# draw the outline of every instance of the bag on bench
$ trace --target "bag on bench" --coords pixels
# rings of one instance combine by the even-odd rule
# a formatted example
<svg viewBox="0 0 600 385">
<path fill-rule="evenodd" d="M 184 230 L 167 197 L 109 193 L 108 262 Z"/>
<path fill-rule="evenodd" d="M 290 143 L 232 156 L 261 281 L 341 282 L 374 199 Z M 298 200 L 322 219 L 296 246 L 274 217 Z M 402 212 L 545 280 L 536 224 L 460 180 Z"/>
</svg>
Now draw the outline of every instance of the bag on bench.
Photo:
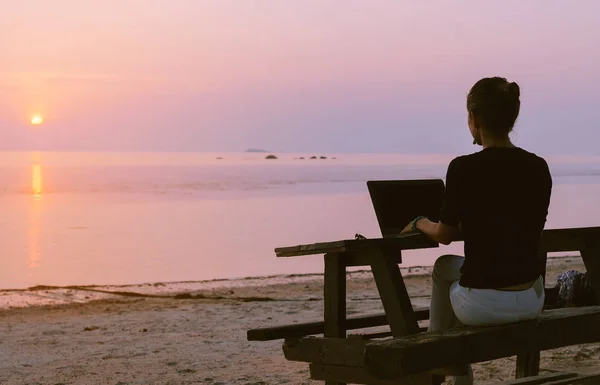
<svg viewBox="0 0 600 385">
<path fill-rule="evenodd" d="M 556 304 L 559 307 L 570 307 L 591 306 L 598 305 L 590 282 L 587 273 L 583 273 L 573 270 L 569 270 L 569 271 L 559 274 L 557 278 L 557 284 L 554 288 L 558 291 L 557 295 Z"/>
</svg>

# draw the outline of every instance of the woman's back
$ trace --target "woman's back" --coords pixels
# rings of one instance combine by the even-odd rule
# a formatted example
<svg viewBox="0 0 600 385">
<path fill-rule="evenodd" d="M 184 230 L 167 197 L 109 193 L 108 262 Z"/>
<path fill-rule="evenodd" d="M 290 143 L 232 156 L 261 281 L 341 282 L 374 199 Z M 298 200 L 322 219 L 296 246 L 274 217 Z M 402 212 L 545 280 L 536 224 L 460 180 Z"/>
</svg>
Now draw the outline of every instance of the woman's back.
<svg viewBox="0 0 600 385">
<path fill-rule="evenodd" d="M 520 111 L 520 86 L 499 76 L 480 79 L 470 90 L 467 97 L 468 127 L 474 143 L 483 147 L 482 151 L 454 159 L 448 167 L 444 202 L 438 223 L 422 216 L 415 218 L 402 232 L 420 231 L 439 243 L 448 244 L 457 239 L 461 230 L 463 235 L 465 256 L 445 255 L 436 260 L 432 274 L 433 287 L 431 301 L 429 331 L 445 330 L 462 325 L 490 326 L 536 319 L 544 307 L 545 296 L 542 266 L 538 257 L 542 232 L 546 221 L 552 186 L 552 180 L 546 160 L 513 145 L 509 137 Z M 456 378 L 456 383 L 472 385 L 472 372 Z"/>
<path fill-rule="evenodd" d="M 541 158 L 518 147 L 488 147 L 477 153 L 460 157 L 454 160 L 448 169 L 447 182 L 448 195 L 446 203 L 457 207 L 445 207 L 443 213 L 456 215 L 461 224 L 465 241 L 465 262 L 462 268 L 461 285 L 473 288 L 496 288 L 507 287 L 534 280 L 542 273 L 537 254 L 540 244 L 540 236 L 546 220 L 552 185 L 552 181 L 547 163 Z"/>
</svg>

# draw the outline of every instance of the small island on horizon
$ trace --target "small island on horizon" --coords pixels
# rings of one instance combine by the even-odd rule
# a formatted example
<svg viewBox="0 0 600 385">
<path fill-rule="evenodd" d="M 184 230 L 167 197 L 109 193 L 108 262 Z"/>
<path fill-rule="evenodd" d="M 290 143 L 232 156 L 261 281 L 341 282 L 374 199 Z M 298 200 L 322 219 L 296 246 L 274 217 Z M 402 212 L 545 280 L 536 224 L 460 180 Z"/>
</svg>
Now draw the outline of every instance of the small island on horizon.
<svg viewBox="0 0 600 385">
<path fill-rule="evenodd" d="M 269 151 L 262 149 L 250 148 L 245 151 L 245 152 L 250 153 L 266 153 Z"/>
</svg>

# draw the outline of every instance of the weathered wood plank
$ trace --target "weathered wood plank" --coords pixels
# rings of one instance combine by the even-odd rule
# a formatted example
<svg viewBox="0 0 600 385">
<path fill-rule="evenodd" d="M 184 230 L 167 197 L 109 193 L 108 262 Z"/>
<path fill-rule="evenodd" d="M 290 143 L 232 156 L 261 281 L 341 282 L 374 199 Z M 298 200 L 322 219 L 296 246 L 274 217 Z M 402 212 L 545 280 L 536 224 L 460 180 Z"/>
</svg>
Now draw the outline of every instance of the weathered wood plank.
<svg viewBox="0 0 600 385">
<path fill-rule="evenodd" d="M 343 252 L 347 251 L 347 243 L 352 240 L 340 240 L 338 241 L 324 242 L 286 247 L 276 248 L 275 251 L 277 257 L 288 257 L 321 254 Z"/>
<path fill-rule="evenodd" d="M 370 250 L 371 269 L 393 336 L 398 337 L 419 332 L 419 327 L 398 265 L 390 258 L 379 250 Z"/>
<path fill-rule="evenodd" d="M 516 378 L 521 378 L 533 376 L 537 376 L 539 374 L 540 354 L 540 350 L 529 350 L 517 354 L 516 369 Z"/>
<path fill-rule="evenodd" d="M 356 338 L 347 339 L 331 338 L 320 338 L 308 337 L 310 338 L 286 339 L 283 345 L 283 350 L 285 358 L 290 361 L 304 362 L 328 365 L 332 365 L 356 367 L 364 367 L 364 351 L 367 341 Z"/>
<path fill-rule="evenodd" d="M 247 341 L 269 341 L 288 338 L 297 338 L 314 335 L 320 335 L 324 333 L 324 321 L 318 321 L 316 322 L 302 323 L 260 328 L 247 330 Z M 380 314 L 352 317 L 346 319 L 346 331 L 389 325 L 385 313 L 378 313 Z M 414 308 L 414 313 L 417 320 L 420 321 L 429 319 L 429 308 Z M 420 333 L 427 329 L 420 328 Z M 546 289 L 547 293 L 553 289 Z"/>
<path fill-rule="evenodd" d="M 289 338 L 296 338 L 313 335 L 320 335 L 324 333 L 324 321 L 292 324 L 252 329 L 247 331 L 247 341 L 268 341 Z M 377 313 L 379 314 L 357 316 L 346 318 L 346 330 L 354 330 L 389 325 L 385 313 Z M 429 320 L 429 308 L 413 308 L 414 313 L 417 321 Z M 556 297 L 555 288 L 546 288 L 546 297 L 552 296 Z M 545 309 L 551 309 L 552 302 Z"/>
<path fill-rule="evenodd" d="M 344 248 L 331 248 L 333 249 L 328 249 L 326 253 L 338 253 L 343 260 L 344 264 L 348 267 L 369 266 L 371 261 L 363 254 L 358 251 L 354 250 L 349 251 Z M 402 261 L 401 254 L 398 253 L 395 257 L 395 262 L 399 264 L 403 262 Z M 313 254 L 324 254 L 320 252 L 317 252 Z M 302 253 L 297 255 L 306 255 Z M 288 254 L 284 256 L 289 256 Z"/>
<path fill-rule="evenodd" d="M 346 267 L 341 257 L 340 253 L 329 253 L 324 255 L 324 336 L 339 339 L 345 339 L 346 335 Z M 331 381 L 327 381 L 325 385 L 344 385 L 346 382 Z"/>
<path fill-rule="evenodd" d="M 553 381 L 547 383 L 544 385 L 598 385 L 600 382 L 600 375 L 589 375 L 587 376 L 579 375 L 573 378 L 561 380 Z"/>
<path fill-rule="evenodd" d="M 362 240 L 351 239 L 300 245 L 276 248 L 275 252 L 278 257 L 288 257 L 321 254 L 332 253 L 353 252 L 373 248 L 385 248 L 393 250 L 404 250 L 437 247 L 438 246 L 422 234 L 416 234 L 410 236 L 366 239 Z M 582 247 L 583 242 L 589 239 L 596 239 L 600 237 L 600 227 L 583 227 L 579 228 L 547 229 L 543 232 L 541 244 L 541 250 L 547 252 L 579 251 Z"/>
<path fill-rule="evenodd" d="M 547 252 L 579 251 L 587 239 L 597 239 L 600 235 L 600 227 L 583 227 L 579 228 L 573 228 L 551 229 L 544 230 L 541 243 L 541 250 Z"/>
<path fill-rule="evenodd" d="M 425 372 L 435 368 L 486 361 L 515 355 L 520 352 L 533 349 L 544 350 L 573 345 L 600 341 L 600 306 L 591 307 L 560 309 L 547 311 L 542 314 L 539 320 L 489 328 L 464 327 L 441 332 L 422 333 L 386 341 L 368 342 L 365 348 L 365 367 L 374 375 L 381 378 L 398 378 L 411 374 Z"/>
<path fill-rule="evenodd" d="M 559 372 L 557 373 L 553 373 L 541 375 L 537 375 L 533 377 L 524 378 L 524 377 L 512 380 L 494 383 L 493 385 L 537 385 L 546 384 L 551 381 L 555 381 L 569 379 L 573 378 L 578 375 L 574 373 L 567 373 Z"/>
<path fill-rule="evenodd" d="M 591 370 L 578 370 L 575 372 L 560 372 L 547 374 L 495 383 L 491 385 L 573 385 L 596 384 L 600 383 L 600 374 L 596 367 Z"/>
<path fill-rule="evenodd" d="M 600 237 L 592 238 L 587 239 L 584 246 L 581 250 L 582 259 L 586 268 L 587 274 L 593 289 L 597 303 L 600 303 Z"/>
<path fill-rule="evenodd" d="M 353 334 L 349 334 L 347 338 L 351 339 L 370 340 L 384 338 L 392 337 L 392 335 L 391 331 L 383 331 L 385 332 L 365 333 Z M 420 328 L 420 331 L 426 331 L 426 328 Z"/>
<path fill-rule="evenodd" d="M 324 281 L 324 335 L 327 337 L 342 338 L 346 338 L 346 267 L 341 259 L 339 254 L 335 253 L 325 254 Z"/>
<path fill-rule="evenodd" d="M 279 326 L 253 329 L 247 331 L 247 339 L 250 341 L 267 341 L 288 338 L 292 338 L 323 334 L 324 332 L 324 321 L 317 322 L 303 323 Z M 346 319 L 346 330 L 352 330 L 389 325 L 385 313 L 379 313 L 379 314 L 350 317 Z M 429 319 L 429 308 L 414 308 L 415 318 L 420 321 Z"/>
<path fill-rule="evenodd" d="M 311 378 L 315 380 L 322 381 L 342 380 L 354 384 L 383 385 L 428 385 L 432 384 L 430 375 L 418 375 L 410 376 L 401 380 L 385 380 L 375 377 L 369 373 L 364 368 L 356 367 L 332 366 L 317 364 L 311 364 L 310 367 Z"/>
<path fill-rule="evenodd" d="M 544 281 L 544 285 L 546 281 L 546 275 L 547 263 L 548 253 L 544 251 L 540 251 L 538 254 L 538 259 L 542 277 Z"/>
<path fill-rule="evenodd" d="M 357 251 L 359 252 L 350 252 L 344 253 L 344 261 L 346 265 L 351 267 L 366 266 L 370 266 L 371 262 L 369 254 L 363 252 Z M 390 254 L 389 257 L 394 263 L 398 264 L 402 264 L 402 257 L 399 251 L 394 254 Z M 385 250 L 384 248 L 379 250 Z"/>
<path fill-rule="evenodd" d="M 365 249 L 378 248 L 386 248 L 395 250 L 414 249 L 437 247 L 437 244 L 433 242 L 425 236 L 421 234 L 411 234 L 398 237 L 375 238 L 367 239 L 354 239 L 333 241 L 276 248 L 275 251 L 277 257 L 288 257 L 310 255 L 331 253 L 350 252 L 360 251 Z"/>
<path fill-rule="evenodd" d="M 364 367 L 364 359 L 365 347 L 368 341 L 357 338 L 342 339 L 309 337 L 303 338 L 286 339 L 283 345 L 283 351 L 287 360 L 291 361 L 312 363 L 324 365 L 329 365 L 349 367 Z M 433 370 L 431 374 L 456 375 L 463 375 L 467 373 L 467 365 L 458 365 L 460 366 L 449 367 Z"/>
</svg>

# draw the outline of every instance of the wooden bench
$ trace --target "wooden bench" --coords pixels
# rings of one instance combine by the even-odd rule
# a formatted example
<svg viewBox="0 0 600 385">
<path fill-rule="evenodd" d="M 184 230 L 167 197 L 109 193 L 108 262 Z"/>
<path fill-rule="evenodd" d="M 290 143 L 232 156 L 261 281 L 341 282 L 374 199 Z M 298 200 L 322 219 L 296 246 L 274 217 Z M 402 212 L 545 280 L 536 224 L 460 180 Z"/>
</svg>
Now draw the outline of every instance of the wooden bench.
<svg viewBox="0 0 600 385">
<path fill-rule="evenodd" d="M 395 339 L 366 343 L 364 351 L 364 364 L 368 371 L 383 379 L 396 379 L 444 367 L 487 361 L 516 355 L 523 352 L 545 350 L 585 343 L 600 342 L 600 305 L 591 307 L 569 308 L 544 311 L 539 320 L 495 327 L 463 327 L 447 331 L 422 333 Z"/>
<path fill-rule="evenodd" d="M 286 360 L 310 363 L 311 378 L 319 380 L 343 379 L 348 382 L 371 384 L 398 384 L 399 380 L 415 378 L 414 375 L 427 374 L 458 375 L 466 373 L 466 364 L 487 361 L 516 355 L 533 350 L 545 350 L 584 343 L 600 342 L 600 306 L 591 307 L 560 309 L 545 311 L 539 320 L 496 327 L 464 327 L 442 332 L 432 332 L 415 334 L 400 338 L 377 341 L 358 339 L 314 338 L 286 338 L 283 348 Z"/>
<path fill-rule="evenodd" d="M 440 375 L 465 373 L 466 363 L 517 355 L 517 377 L 535 376 L 539 374 L 540 350 L 580 343 L 600 341 L 595 333 L 586 334 L 581 331 L 598 323 L 598 308 L 574 309 L 546 312 L 540 323 L 529 323 L 482 329 L 469 328 L 446 332 L 445 336 L 433 333 L 424 333 L 418 322 L 428 319 L 428 309 L 413 309 L 398 264 L 402 262 L 402 250 L 438 247 L 422 235 L 406 238 L 395 238 L 348 240 L 280 248 L 275 250 L 278 257 L 324 254 L 324 321 L 248 330 L 248 340 L 255 341 L 286 339 L 283 348 L 287 360 L 308 362 L 312 379 L 325 381 L 329 384 L 355 383 L 360 384 L 438 384 L 444 379 Z M 544 230 L 540 255 L 541 268 L 545 269 L 547 252 L 577 251 L 581 254 L 597 299 L 600 299 L 600 227 Z M 346 318 L 346 270 L 347 266 L 370 266 L 385 312 L 377 315 Z M 479 351 L 469 350 L 471 346 L 493 345 L 490 338 L 495 335 L 513 338 L 504 340 L 505 349 L 495 354 L 479 355 Z M 389 325 L 389 331 L 347 337 L 347 330 Z M 549 330 L 554 330 L 557 337 L 551 345 L 544 345 L 532 336 L 541 335 Z M 429 349 L 443 341 L 461 354 Z M 386 350 L 400 362 L 387 360 L 381 352 Z M 412 357 L 418 356 L 425 362 L 411 367 Z M 391 368 L 404 361 L 403 372 L 395 372 Z M 578 325 L 576 329 L 561 329 L 557 325 L 561 324 Z M 408 349 L 408 341 L 422 341 Z M 528 335 L 521 344 L 516 335 Z M 429 352 L 420 356 L 413 352 Z M 481 345 L 470 345 L 474 340 Z M 321 334 L 325 337 L 307 337 Z M 380 339 L 392 336 L 388 341 Z"/>
</svg>

